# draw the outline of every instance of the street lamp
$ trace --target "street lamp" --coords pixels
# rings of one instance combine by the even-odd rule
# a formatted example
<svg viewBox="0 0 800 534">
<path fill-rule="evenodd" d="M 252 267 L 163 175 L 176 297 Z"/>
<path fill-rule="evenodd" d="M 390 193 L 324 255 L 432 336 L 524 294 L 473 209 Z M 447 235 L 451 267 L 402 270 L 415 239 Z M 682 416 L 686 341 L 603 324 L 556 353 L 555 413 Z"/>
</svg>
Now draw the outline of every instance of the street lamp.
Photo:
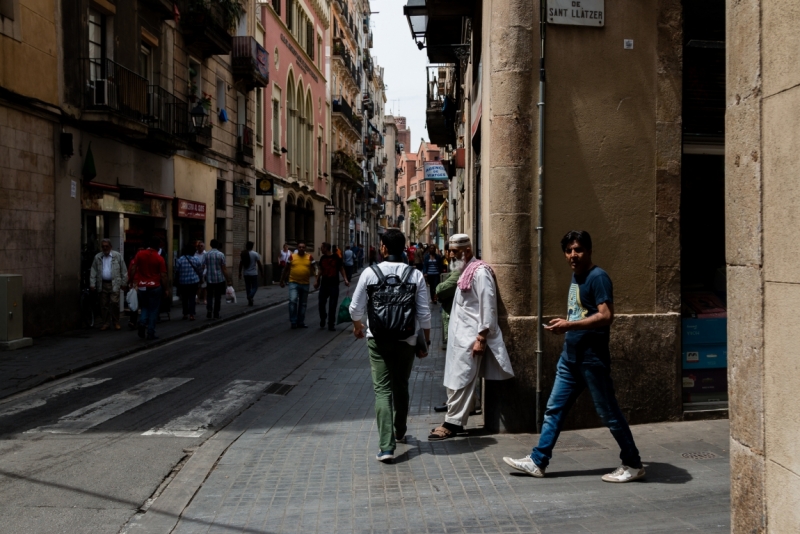
<svg viewBox="0 0 800 534">
<path fill-rule="evenodd" d="M 198 103 L 190 112 L 191 119 L 196 131 L 206 126 L 208 119 L 209 114 L 202 104 Z"/>
<path fill-rule="evenodd" d="M 412 36 L 420 50 L 425 47 L 425 43 L 428 20 L 428 12 L 425 0 L 408 0 L 407 4 L 403 9 L 404 15 L 407 17 Z"/>
</svg>

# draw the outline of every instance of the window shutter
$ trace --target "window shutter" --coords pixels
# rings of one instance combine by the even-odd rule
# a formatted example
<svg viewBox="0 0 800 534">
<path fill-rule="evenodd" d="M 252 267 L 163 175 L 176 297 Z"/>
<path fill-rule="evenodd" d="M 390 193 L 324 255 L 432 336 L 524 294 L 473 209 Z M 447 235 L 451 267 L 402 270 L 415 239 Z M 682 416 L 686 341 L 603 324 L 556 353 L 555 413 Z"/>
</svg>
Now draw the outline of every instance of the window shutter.
<svg viewBox="0 0 800 534">
<path fill-rule="evenodd" d="M 273 8 L 277 15 L 281 15 L 281 0 L 272 0 L 272 4 Z"/>
<path fill-rule="evenodd" d="M 306 41 L 306 46 L 308 54 L 311 60 L 314 60 L 314 28 L 312 22 L 306 22 L 306 34 L 307 32 Z"/>
</svg>

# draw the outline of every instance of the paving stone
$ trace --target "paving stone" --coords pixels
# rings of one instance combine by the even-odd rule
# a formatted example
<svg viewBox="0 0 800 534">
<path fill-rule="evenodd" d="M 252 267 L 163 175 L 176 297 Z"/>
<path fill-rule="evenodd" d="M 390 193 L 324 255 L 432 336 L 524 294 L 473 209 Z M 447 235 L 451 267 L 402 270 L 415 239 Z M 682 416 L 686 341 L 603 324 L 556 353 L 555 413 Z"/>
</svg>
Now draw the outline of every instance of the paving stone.
<svg viewBox="0 0 800 534">
<path fill-rule="evenodd" d="M 411 401 L 407 444 L 398 444 L 395 463 L 386 465 L 375 461 L 378 439 L 373 410 L 374 399 L 365 343 L 342 333 L 330 354 L 309 361 L 307 374 L 288 395 L 272 406 L 227 450 L 186 511 L 174 532 L 315 532 L 512 533 L 659 532 L 729 529 L 728 421 L 706 421 L 635 426 L 633 430 L 649 474 L 644 480 L 623 486 L 605 483 L 599 478 L 619 464 L 617 445 L 606 428 L 563 432 L 546 479 L 536 479 L 513 471 L 502 462 L 502 456 L 519 457 L 529 453 L 538 435 L 481 435 L 481 417 L 470 418 L 471 436 L 431 444 L 425 439 L 431 427 L 443 419 L 432 410 L 446 398 L 441 384 L 444 364 L 437 313 L 431 354 L 426 360 L 417 360 L 410 379 Z M 719 458 L 712 460 L 694 460 L 681 457 L 684 452 L 713 451 Z"/>
</svg>

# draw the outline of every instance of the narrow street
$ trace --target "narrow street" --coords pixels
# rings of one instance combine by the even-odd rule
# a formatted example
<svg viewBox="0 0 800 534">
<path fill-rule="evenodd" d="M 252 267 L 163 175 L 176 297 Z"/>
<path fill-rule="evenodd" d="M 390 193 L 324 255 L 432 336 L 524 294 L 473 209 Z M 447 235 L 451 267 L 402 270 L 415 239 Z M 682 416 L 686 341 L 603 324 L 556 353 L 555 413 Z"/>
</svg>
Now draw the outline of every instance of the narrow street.
<svg viewBox="0 0 800 534">
<path fill-rule="evenodd" d="M 417 360 L 411 378 L 411 414 L 408 444 L 399 445 L 396 463 L 384 466 L 373 459 L 377 448 L 371 380 L 365 344 L 340 325 L 337 334 L 316 327 L 316 294 L 309 298 L 308 331 L 289 330 L 285 306 L 277 306 L 32 390 L 0 405 L 0 450 L 3 460 L 0 476 L 0 532 L 95 532 L 99 533 L 290 532 L 702 532 L 730 530 L 728 421 L 705 421 L 634 426 L 649 476 L 641 483 L 619 486 L 602 483 L 600 476 L 618 465 L 616 445 L 605 428 L 563 433 L 546 480 L 519 476 L 501 462 L 504 455 L 520 456 L 528 452 L 536 437 L 530 434 L 486 435 L 479 415 L 470 420 L 470 436 L 437 443 L 427 443 L 426 434 L 442 418 L 431 410 L 445 395 L 441 385 L 444 362 L 438 318 L 432 334 L 434 350 L 428 359 Z"/>
<path fill-rule="evenodd" d="M 269 392 L 302 363 L 332 341 L 336 334 L 316 328 L 316 293 L 309 297 L 309 322 L 314 326 L 305 331 L 290 331 L 285 306 L 269 309 L 103 366 L 44 385 L 0 405 L 0 454 L 1 531 L 6 532 L 117 532 L 148 499 L 176 466 L 235 416 Z"/>
</svg>

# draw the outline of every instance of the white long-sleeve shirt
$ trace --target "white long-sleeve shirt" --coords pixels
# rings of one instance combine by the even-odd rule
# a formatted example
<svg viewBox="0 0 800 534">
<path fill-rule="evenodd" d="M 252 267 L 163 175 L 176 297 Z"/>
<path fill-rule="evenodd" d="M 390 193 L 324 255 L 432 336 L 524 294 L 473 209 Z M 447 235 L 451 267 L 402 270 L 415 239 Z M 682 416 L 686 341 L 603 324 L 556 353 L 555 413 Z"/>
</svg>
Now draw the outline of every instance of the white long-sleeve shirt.
<svg viewBox="0 0 800 534">
<path fill-rule="evenodd" d="M 385 276 L 392 274 L 396 274 L 402 278 L 406 268 L 413 271 L 408 281 L 417 285 L 416 299 L 416 313 L 415 330 L 431 328 L 431 316 L 428 292 L 424 277 L 420 271 L 405 264 L 385 261 L 377 265 L 377 266 Z M 369 329 L 367 310 L 368 301 L 367 286 L 379 283 L 379 278 L 369 267 L 361 274 L 353 295 L 349 309 L 352 321 L 359 321 L 363 319 L 367 327 L 366 334 L 367 339 L 373 337 Z M 415 347 L 417 340 L 417 336 L 413 335 L 404 341 Z"/>
</svg>

